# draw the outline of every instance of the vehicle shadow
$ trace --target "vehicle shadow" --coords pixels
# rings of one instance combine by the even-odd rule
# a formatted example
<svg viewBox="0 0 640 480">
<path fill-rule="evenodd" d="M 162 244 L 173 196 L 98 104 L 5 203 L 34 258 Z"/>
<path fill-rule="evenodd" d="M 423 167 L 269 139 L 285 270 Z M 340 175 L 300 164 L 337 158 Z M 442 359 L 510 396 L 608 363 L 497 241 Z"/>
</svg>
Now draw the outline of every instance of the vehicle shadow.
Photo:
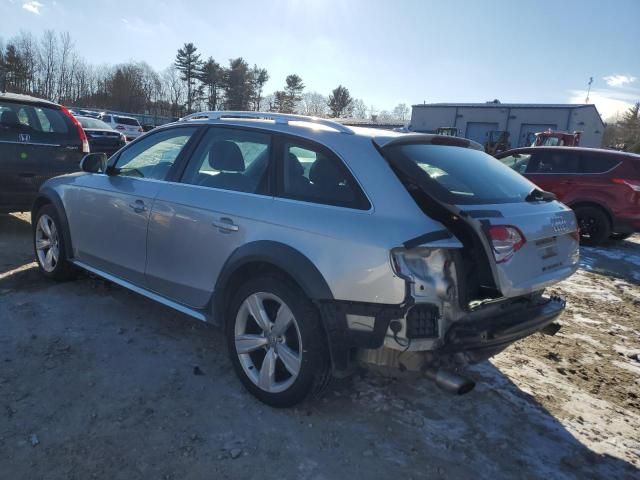
<svg viewBox="0 0 640 480">
<path fill-rule="evenodd" d="M 572 427 L 570 422 L 563 422 L 539 403 L 533 395 L 526 393 L 489 361 L 470 368 L 469 374 L 477 381 L 476 389 L 467 395 L 455 397 L 442 391 L 427 379 L 401 380 L 370 376 L 350 382 L 343 382 L 334 389 L 333 396 L 329 401 L 315 406 L 314 413 L 329 420 L 334 415 L 344 416 L 344 422 L 378 422 L 386 418 L 399 425 L 405 442 L 418 441 L 417 447 L 423 457 L 414 460 L 417 466 L 422 462 L 428 463 L 423 468 L 441 464 L 450 478 L 639 478 L 640 470 L 631 463 L 608 454 L 598 454 L 583 443 L 568 429 Z M 386 448 L 391 451 L 398 438 L 391 439 L 387 436 L 379 453 L 384 457 Z M 594 443 L 605 443 L 606 438 L 593 438 L 597 435 L 593 429 L 590 436 Z M 612 444 L 625 440 L 611 439 Z M 349 399 L 349 407 L 345 406 L 345 398 Z"/>
<path fill-rule="evenodd" d="M 0 214 L 0 274 L 4 273 L 27 263 L 33 261 L 33 248 L 31 242 L 31 226 L 26 216 L 22 215 L 21 216 Z"/>
</svg>

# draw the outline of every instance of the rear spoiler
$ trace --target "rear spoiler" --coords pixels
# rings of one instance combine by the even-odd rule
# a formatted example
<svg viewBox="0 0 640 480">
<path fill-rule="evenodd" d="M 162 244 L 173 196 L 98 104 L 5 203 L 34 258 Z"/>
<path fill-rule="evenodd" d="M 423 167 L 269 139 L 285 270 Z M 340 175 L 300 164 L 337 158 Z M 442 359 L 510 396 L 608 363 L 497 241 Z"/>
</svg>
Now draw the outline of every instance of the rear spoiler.
<svg viewBox="0 0 640 480">
<path fill-rule="evenodd" d="M 477 142 L 464 138 L 431 134 L 421 134 L 411 133 L 393 137 L 376 137 L 372 140 L 381 148 L 393 145 L 426 144 L 454 146 L 479 150 L 484 152 L 484 147 Z"/>
</svg>

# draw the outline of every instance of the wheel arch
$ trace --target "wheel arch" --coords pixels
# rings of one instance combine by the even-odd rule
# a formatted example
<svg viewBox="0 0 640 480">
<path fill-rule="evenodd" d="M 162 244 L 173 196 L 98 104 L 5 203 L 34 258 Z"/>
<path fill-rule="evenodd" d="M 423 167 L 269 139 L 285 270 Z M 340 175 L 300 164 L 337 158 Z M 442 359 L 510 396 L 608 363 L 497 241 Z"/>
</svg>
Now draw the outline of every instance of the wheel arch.
<svg viewBox="0 0 640 480">
<path fill-rule="evenodd" d="M 289 279 L 299 286 L 312 301 L 325 300 L 333 300 L 333 294 L 322 274 L 309 258 L 299 251 L 283 243 L 265 240 L 252 242 L 239 247 L 226 261 L 216 282 L 212 299 L 212 310 L 214 322 L 226 329 L 225 312 L 229 300 L 238 285 L 249 276 L 253 276 L 260 273 L 268 272 L 281 274 Z"/>
<path fill-rule="evenodd" d="M 62 200 L 56 191 L 50 188 L 42 188 L 38 194 L 32 205 L 31 212 L 31 218 L 32 228 L 35 228 L 35 218 L 39 210 L 46 205 L 51 205 L 55 208 L 63 230 L 65 250 L 66 258 L 73 258 L 73 253 L 72 240 L 68 221 Z"/>
</svg>

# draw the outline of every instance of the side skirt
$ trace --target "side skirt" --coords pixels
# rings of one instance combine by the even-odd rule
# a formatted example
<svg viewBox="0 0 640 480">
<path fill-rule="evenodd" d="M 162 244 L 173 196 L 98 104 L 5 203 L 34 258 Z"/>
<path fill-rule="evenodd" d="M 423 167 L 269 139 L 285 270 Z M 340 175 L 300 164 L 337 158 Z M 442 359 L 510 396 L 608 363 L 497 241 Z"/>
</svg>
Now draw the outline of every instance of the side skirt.
<svg viewBox="0 0 640 480">
<path fill-rule="evenodd" d="M 208 321 L 207 316 L 202 312 L 173 301 L 155 293 L 112 275 L 90 266 L 78 260 L 71 260 L 71 263 L 80 268 L 86 270 L 112 282 L 155 301 L 201 321 Z"/>
</svg>

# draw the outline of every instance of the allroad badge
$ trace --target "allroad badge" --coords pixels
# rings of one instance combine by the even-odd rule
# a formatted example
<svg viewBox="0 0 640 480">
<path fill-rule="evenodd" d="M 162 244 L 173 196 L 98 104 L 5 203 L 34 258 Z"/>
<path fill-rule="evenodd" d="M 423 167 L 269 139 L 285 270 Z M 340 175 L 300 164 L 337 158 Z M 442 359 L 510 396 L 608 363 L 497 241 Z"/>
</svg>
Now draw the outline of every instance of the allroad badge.
<svg viewBox="0 0 640 480">
<path fill-rule="evenodd" d="M 567 231 L 569 227 L 568 223 L 565 219 L 565 218 L 559 215 L 555 216 L 551 219 L 551 224 L 553 228 L 554 232 L 559 233 Z"/>
<path fill-rule="evenodd" d="M 18 137 L 19 142 L 21 142 L 25 143 L 30 141 L 30 135 L 28 134 L 19 134 Z"/>
</svg>

